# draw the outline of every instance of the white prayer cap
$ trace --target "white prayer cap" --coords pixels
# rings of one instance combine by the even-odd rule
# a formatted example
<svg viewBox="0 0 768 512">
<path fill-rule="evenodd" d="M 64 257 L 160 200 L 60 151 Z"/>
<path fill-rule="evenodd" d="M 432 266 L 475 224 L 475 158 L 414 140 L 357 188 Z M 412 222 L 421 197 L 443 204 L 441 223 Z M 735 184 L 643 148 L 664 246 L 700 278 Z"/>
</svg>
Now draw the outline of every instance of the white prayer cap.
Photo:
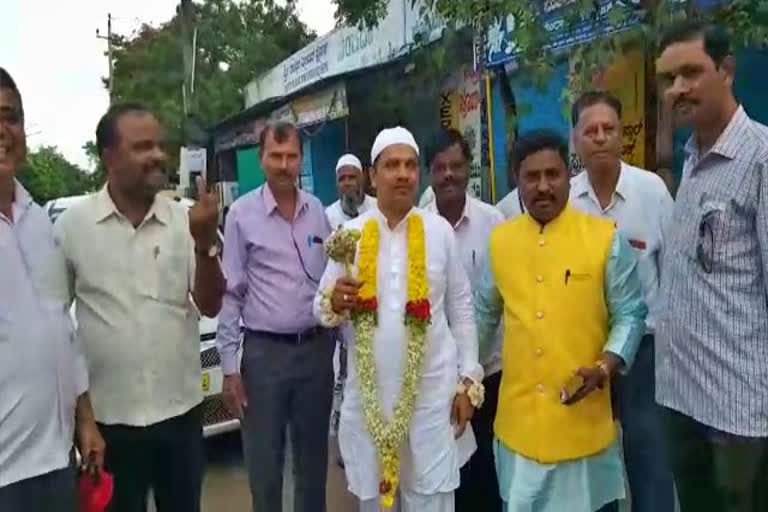
<svg viewBox="0 0 768 512">
<path fill-rule="evenodd" d="M 371 151 L 371 161 L 373 164 L 384 150 L 391 146 L 400 144 L 409 146 L 414 149 L 417 155 L 419 155 L 419 148 L 411 132 L 402 127 L 396 127 L 382 130 L 376 138 Z"/>
<path fill-rule="evenodd" d="M 353 167 L 362 171 L 363 170 L 362 165 L 359 159 L 355 155 L 351 154 L 344 154 L 338 161 L 336 168 L 337 176 L 342 167 L 349 166 Z"/>
</svg>

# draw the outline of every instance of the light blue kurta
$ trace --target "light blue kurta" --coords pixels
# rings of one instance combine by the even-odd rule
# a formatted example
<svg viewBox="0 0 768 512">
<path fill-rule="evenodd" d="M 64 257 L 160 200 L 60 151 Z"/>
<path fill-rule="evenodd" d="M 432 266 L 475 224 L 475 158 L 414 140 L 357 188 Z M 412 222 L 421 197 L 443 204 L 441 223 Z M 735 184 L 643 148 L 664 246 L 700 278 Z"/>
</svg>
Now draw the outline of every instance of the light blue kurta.
<svg viewBox="0 0 768 512">
<path fill-rule="evenodd" d="M 515 453 L 497 439 L 494 448 L 500 492 L 505 504 L 505 512 L 594 512 L 606 504 L 625 498 L 625 481 L 618 438 L 609 448 L 600 454 L 558 464 L 542 464 Z M 619 355 L 625 362 L 623 373 L 630 368 L 644 331 L 644 320 L 647 313 L 637 269 L 637 260 L 632 248 L 618 232 L 614 237 L 605 272 L 605 295 L 610 317 L 610 328 L 605 350 Z M 481 352 L 488 347 L 503 312 L 503 303 L 489 265 L 475 294 L 476 316 Z M 500 407 L 497 414 L 505 414 Z"/>
</svg>

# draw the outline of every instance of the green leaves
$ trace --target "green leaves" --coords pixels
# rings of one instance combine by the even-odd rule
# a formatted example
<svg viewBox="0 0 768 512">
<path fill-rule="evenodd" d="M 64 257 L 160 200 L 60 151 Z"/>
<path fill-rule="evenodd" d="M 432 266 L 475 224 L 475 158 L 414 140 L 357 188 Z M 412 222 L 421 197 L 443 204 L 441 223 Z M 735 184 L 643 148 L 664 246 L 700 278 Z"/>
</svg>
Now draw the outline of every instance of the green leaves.
<svg viewBox="0 0 768 512">
<path fill-rule="evenodd" d="M 70 163 L 55 146 L 44 146 L 28 154 L 26 164 L 18 178 L 39 205 L 48 201 L 60 197 L 78 195 L 88 192 L 94 189 L 93 177 L 74 164 Z"/>
<path fill-rule="evenodd" d="M 206 125 L 211 125 L 243 109 L 243 90 L 248 83 L 312 41 L 316 37 L 299 19 L 293 1 L 281 6 L 272 0 L 204 0 L 193 4 L 193 19 L 197 32 L 196 66 L 194 96 L 187 98 L 189 113 Z M 130 37 L 119 40 L 115 54 L 115 96 L 118 101 L 139 101 L 157 113 L 167 129 L 173 165 L 179 153 L 175 149 L 187 139 L 184 120 L 182 88 L 185 78 L 182 50 L 181 21 L 178 15 L 159 27 L 144 25 Z"/>
</svg>

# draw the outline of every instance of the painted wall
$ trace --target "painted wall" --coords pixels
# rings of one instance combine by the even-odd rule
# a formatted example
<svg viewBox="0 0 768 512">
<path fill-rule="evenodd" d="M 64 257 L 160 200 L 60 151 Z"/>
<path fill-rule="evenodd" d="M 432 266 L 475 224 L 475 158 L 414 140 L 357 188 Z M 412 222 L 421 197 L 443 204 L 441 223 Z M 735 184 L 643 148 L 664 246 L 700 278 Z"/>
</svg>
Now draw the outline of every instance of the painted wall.
<svg viewBox="0 0 768 512">
<path fill-rule="evenodd" d="M 260 154 L 258 146 L 237 150 L 236 159 L 238 182 L 238 194 L 243 195 L 260 186 L 264 183 L 265 179 L 264 173 L 260 163 Z"/>
<path fill-rule="evenodd" d="M 540 89 L 521 76 L 514 76 L 510 79 L 518 111 L 518 131 L 520 135 L 532 130 L 546 128 L 555 130 L 567 139 L 569 132 L 569 124 L 563 116 L 561 108 L 561 92 L 567 87 L 569 66 L 567 62 L 556 66 L 553 70 L 551 78 L 544 88 Z"/>
<path fill-rule="evenodd" d="M 638 50 L 618 57 L 614 64 L 595 77 L 595 86 L 606 89 L 619 98 L 623 105 L 624 137 L 623 160 L 642 167 L 646 164 L 645 145 L 645 63 L 642 52 Z M 571 129 L 570 112 L 563 112 L 562 93 L 568 86 L 569 62 L 564 62 L 555 68 L 549 81 L 543 89 L 535 86 L 519 75 L 509 77 L 517 106 L 518 133 L 523 134 L 532 130 L 546 128 L 555 130 L 570 142 Z M 506 191 L 506 172 L 507 160 L 506 133 L 511 129 L 503 118 L 504 112 L 500 88 L 497 83 L 493 95 L 495 153 L 497 183 L 505 183 L 499 190 Z M 571 172 L 579 173 L 582 167 L 571 144 Z"/>
<path fill-rule="evenodd" d="M 310 135 L 304 134 L 305 138 L 310 141 L 311 166 L 313 181 L 313 194 L 318 197 L 326 207 L 336 201 L 337 197 L 335 167 L 339 157 L 345 153 L 345 130 L 344 119 L 328 122 L 315 133 L 310 133 L 318 127 L 309 127 Z"/>
</svg>

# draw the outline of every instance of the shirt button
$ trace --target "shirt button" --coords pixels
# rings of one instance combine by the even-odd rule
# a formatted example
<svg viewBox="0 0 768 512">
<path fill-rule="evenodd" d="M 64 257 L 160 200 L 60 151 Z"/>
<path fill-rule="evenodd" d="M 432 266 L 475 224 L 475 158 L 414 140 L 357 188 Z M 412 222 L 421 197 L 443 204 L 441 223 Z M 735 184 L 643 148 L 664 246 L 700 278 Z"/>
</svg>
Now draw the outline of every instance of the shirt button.
<svg viewBox="0 0 768 512">
<path fill-rule="evenodd" d="M 540 248 L 541 247 L 544 247 L 546 243 L 544 239 L 540 240 L 538 244 Z"/>
<path fill-rule="evenodd" d="M 540 393 L 542 393 L 544 392 L 544 388 L 543 384 L 538 384 L 536 387 L 536 391 Z"/>
<path fill-rule="evenodd" d="M 539 357 L 543 356 L 544 351 L 540 348 L 537 348 L 535 352 L 535 354 L 538 358 Z"/>
<path fill-rule="evenodd" d="M 544 279 L 544 277 L 540 275 L 536 277 L 536 281 L 539 283 L 543 283 Z"/>
<path fill-rule="evenodd" d="M 540 311 L 536 313 L 536 318 L 540 320 L 544 318 L 544 313 Z"/>
</svg>

